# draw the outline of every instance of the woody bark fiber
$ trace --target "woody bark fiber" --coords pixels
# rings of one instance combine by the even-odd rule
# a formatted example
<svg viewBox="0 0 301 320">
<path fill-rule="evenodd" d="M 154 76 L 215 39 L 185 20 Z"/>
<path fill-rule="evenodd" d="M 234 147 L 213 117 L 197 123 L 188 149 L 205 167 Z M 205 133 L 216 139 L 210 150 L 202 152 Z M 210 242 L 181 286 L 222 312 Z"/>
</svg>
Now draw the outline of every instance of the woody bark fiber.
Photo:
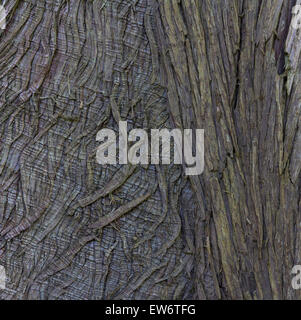
<svg viewBox="0 0 301 320">
<path fill-rule="evenodd" d="M 0 32 L 0 265 L 5 267 L 8 279 L 6 290 L 0 290 L 0 299 L 299 299 L 301 293 L 291 288 L 291 268 L 301 262 L 300 213 L 301 123 L 300 119 L 301 83 L 300 32 L 292 29 L 292 8 L 300 0 L 93 0 L 11 0 L 2 2 L 7 10 L 7 28 Z M 103 128 L 118 129 L 118 120 L 127 120 L 130 128 L 205 129 L 205 172 L 199 176 L 185 176 L 183 167 L 176 165 L 164 166 L 98 165 L 95 157 L 97 132 Z"/>
</svg>

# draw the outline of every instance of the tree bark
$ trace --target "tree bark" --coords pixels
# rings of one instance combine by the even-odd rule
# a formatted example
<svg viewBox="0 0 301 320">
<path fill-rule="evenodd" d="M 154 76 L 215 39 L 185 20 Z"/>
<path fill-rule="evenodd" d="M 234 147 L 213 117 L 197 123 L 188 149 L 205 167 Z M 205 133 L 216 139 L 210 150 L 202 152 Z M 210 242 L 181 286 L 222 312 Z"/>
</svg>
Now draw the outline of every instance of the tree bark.
<svg viewBox="0 0 301 320">
<path fill-rule="evenodd" d="M 300 299 L 300 292 L 291 288 L 291 268 L 301 262 L 300 230 L 301 106 L 301 31 L 293 27 L 292 7 L 301 4 L 301 0 L 126 0 L 9 0 L 3 2 L 8 15 L 6 29 L 0 31 L 0 263 L 7 272 L 6 290 L 0 290 L 0 299 Z M 181 165 L 98 165 L 95 157 L 97 132 L 104 127 L 118 131 L 118 120 L 127 120 L 129 128 L 205 129 L 205 171 L 200 176 L 186 176 Z"/>
</svg>

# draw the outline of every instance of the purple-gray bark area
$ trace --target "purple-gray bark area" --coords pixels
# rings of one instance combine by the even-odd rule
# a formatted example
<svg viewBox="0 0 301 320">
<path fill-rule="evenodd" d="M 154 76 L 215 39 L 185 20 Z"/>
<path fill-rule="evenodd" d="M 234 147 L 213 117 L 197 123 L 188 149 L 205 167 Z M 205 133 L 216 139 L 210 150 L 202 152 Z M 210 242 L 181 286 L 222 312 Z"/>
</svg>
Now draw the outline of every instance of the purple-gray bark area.
<svg viewBox="0 0 301 320">
<path fill-rule="evenodd" d="M 291 268 L 301 263 L 300 229 L 301 185 L 300 173 L 301 165 L 301 31 L 292 27 L 292 7 L 301 4 L 300 0 L 259 1 L 235 0 L 226 1 L 210 0 L 3 0 L 7 15 L 7 27 L 0 31 L 0 263 L 7 272 L 6 290 L 0 290 L 1 299 L 299 299 L 300 292 L 291 288 Z M 127 121 L 129 130 L 134 128 L 155 129 L 205 129 L 205 170 L 200 176 L 186 176 L 183 165 L 101 165 L 96 162 L 97 132 L 105 127 L 118 131 L 118 121 Z"/>
</svg>

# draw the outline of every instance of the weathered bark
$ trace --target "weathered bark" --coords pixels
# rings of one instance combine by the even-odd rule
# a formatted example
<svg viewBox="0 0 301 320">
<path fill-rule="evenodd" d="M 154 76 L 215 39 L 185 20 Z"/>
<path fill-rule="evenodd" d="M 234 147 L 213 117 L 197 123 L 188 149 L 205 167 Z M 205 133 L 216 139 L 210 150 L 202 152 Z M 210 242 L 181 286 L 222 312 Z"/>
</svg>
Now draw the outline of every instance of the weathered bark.
<svg viewBox="0 0 301 320">
<path fill-rule="evenodd" d="M 285 299 L 300 298 L 300 293 L 291 289 L 291 267 L 301 262 L 300 232 L 301 144 L 300 102 L 301 96 L 300 31 L 293 30 L 291 10 L 301 0 L 126 0 L 26 0 L 3 1 L 8 13 L 6 30 L 1 30 L 0 55 L 0 264 L 6 268 L 8 279 L 7 290 L 0 290 L 1 299 Z M 116 129 L 119 119 L 128 120 L 130 128 L 205 128 L 205 170 L 202 175 L 186 177 L 180 165 L 162 166 L 100 166 L 95 160 L 96 134 L 103 127 Z"/>
</svg>

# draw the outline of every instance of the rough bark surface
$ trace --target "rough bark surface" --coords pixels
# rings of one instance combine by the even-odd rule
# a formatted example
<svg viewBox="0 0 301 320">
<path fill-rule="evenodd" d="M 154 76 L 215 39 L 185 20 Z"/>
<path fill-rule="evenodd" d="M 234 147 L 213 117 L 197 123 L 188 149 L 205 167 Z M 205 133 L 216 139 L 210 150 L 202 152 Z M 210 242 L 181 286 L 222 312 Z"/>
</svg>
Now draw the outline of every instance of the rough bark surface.
<svg viewBox="0 0 301 320">
<path fill-rule="evenodd" d="M 0 265 L 5 267 L 8 279 L 6 290 L 0 290 L 0 299 L 300 299 L 300 292 L 291 288 L 291 268 L 301 262 L 300 216 L 301 166 L 301 30 L 292 29 L 292 8 L 299 0 L 25 0 L 2 1 L 7 11 L 7 28 L 0 32 Z M 95 160 L 96 134 L 102 127 L 118 130 L 118 120 L 127 120 L 130 128 L 205 128 L 205 170 L 202 175 L 187 177 L 180 165 L 160 166 L 100 166 Z"/>
</svg>

